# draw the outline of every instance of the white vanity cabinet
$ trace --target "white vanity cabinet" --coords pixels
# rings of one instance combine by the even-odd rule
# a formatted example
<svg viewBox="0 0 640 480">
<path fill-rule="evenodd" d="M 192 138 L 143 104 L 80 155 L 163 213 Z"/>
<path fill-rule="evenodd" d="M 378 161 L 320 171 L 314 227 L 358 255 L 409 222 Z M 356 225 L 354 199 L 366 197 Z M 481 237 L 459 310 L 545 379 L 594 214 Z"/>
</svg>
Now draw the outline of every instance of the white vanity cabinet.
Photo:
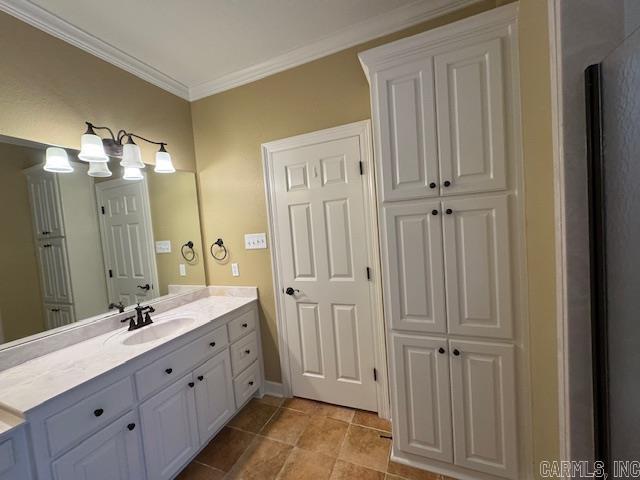
<svg viewBox="0 0 640 480">
<path fill-rule="evenodd" d="M 172 479 L 244 405 L 261 388 L 263 372 L 259 328 L 256 303 L 252 302 L 207 325 L 202 326 L 148 352 L 118 368 L 57 397 L 26 414 L 31 441 L 31 451 L 39 480 L 88 480 L 98 478 L 125 480 L 157 480 Z M 232 367 L 232 351 L 244 353 L 236 368 Z M 0 472 L 0 480 L 25 480 L 29 477 L 3 477 Z M 249 356 L 245 350 L 253 350 Z"/>
<path fill-rule="evenodd" d="M 527 435 L 517 420 L 517 411 L 526 416 L 527 374 L 516 367 L 526 364 L 525 317 L 519 309 L 524 290 L 520 281 L 524 268 L 522 236 L 522 161 L 520 152 L 517 62 L 517 4 L 510 4 L 464 20 L 385 45 L 359 54 L 371 86 L 381 244 L 384 305 L 388 336 L 393 428 L 392 460 L 451 477 L 482 480 L 531 478 L 527 461 Z"/>
<path fill-rule="evenodd" d="M 26 436 L 26 426 L 22 425 L 17 427 L 5 434 L 0 436 L 0 480 L 30 480 L 33 478 Z"/>
</svg>

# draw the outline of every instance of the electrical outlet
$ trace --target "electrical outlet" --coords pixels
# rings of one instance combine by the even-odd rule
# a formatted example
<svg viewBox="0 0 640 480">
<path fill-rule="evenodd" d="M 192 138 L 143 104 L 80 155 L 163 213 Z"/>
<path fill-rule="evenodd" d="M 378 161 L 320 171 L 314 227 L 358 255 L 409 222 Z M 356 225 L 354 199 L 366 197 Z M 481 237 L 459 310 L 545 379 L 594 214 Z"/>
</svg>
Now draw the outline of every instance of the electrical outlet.
<svg viewBox="0 0 640 480">
<path fill-rule="evenodd" d="M 239 276 L 239 268 L 237 263 L 232 263 L 231 265 L 232 275 L 235 277 Z"/>
<path fill-rule="evenodd" d="M 254 234 L 245 234 L 244 238 L 245 240 L 245 250 L 254 249 L 267 249 L 266 237 L 266 233 L 256 233 Z"/>
<path fill-rule="evenodd" d="M 186 265 L 184 264 L 179 264 L 179 272 L 180 276 L 186 276 Z"/>
</svg>

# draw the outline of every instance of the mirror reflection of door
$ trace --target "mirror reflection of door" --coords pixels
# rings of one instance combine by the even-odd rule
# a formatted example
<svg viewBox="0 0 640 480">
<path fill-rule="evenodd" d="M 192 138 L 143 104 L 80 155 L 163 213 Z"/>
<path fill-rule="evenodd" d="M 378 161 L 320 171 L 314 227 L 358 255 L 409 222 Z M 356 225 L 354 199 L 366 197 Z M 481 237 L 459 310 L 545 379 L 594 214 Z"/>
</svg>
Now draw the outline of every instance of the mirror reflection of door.
<svg viewBox="0 0 640 480">
<path fill-rule="evenodd" d="M 106 272 L 109 301 L 115 303 L 122 302 L 125 306 L 146 301 L 156 296 L 156 272 L 152 242 L 152 229 L 148 192 L 145 180 L 135 181 L 115 179 L 96 184 L 98 208 L 101 213 L 100 223 Z"/>
</svg>

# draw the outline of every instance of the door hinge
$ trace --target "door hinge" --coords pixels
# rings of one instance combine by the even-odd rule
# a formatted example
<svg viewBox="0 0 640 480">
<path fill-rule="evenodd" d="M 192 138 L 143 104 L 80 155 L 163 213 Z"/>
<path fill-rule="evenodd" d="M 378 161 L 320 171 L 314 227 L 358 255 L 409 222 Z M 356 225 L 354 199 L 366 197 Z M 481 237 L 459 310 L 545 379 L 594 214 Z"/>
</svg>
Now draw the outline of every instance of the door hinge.
<svg viewBox="0 0 640 480">
<path fill-rule="evenodd" d="M 105 207 L 103 206 L 101 206 L 101 212 L 104 216 L 105 214 Z"/>
<path fill-rule="evenodd" d="M 112 269 L 110 269 L 108 270 L 109 278 L 113 278 L 113 273 Z"/>
<path fill-rule="evenodd" d="M 362 161 L 359 161 L 359 169 L 360 175 L 364 175 L 364 165 Z"/>
<path fill-rule="evenodd" d="M 377 381 L 377 369 L 375 368 L 373 368 L 373 375 L 374 381 Z"/>
<path fill-rule="evenodd" d="M 371 280 L 371 271 L 370 267 L 366 267 L 366 272 L 367 280 Z"/>
</svg>

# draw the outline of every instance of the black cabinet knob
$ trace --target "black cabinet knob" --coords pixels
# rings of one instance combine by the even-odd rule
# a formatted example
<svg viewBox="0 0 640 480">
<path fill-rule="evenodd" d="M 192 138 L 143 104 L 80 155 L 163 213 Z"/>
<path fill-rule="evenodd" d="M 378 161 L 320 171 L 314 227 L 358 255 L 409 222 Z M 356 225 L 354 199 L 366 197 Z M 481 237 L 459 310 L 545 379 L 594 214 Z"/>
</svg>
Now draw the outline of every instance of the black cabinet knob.
<svg viewBox="0 0 640 480">
<path fill-rule="evenodd" d="M 173 372 L 172 368 L 167 368 L 165 371 L 166 374 L 171 374 Z"/>
<path fill-rule="evenodd" d="M 135 429 L 136 425 L 135 423 L 131 423 L 127 425 L 127 428 L 129 431 L 133 431 Z"/>
<path fill-rule="evenodd" d="M 204 380 L 204 376 L 200 375 L 202 376 L 198 376 L 197 378 L 199 381 L 203 381 Z"/>
<path fill-rule="evenodd" d="M 210 344 L 208 344 L 212 347 L 215 347 L 216 343 L 217 342 L 210 342 Z"/>
<path fill-rule="evenodd" d="M 450 209 L 446 209 L 446 214 L 451 215 L 453 212 L 453 210 L 449 208 Z"/>
<path fill-rule="evenodd" d="M 438 215 L 438 210 L 434 209 L 431 213 L 435 216 L 436 215 Z"/>
<path fill-rule="evenodd" d="M 460 355 L 460 351 L 458 349 L 454 349 L 453 352 L 454 356 L 458 356 Z"/>
<path fill-rule="evenodd" d="M 445 353 L 445 349 L 442 347 L 441 346 L 438 350 L 438 351 L 440 354 L 444 354 Z"/>
<path fill-rule="evenodd" d="M 254 384 L 254 382 L 252 381 L 250 381 L 248 382 L 249 386 L 253 386 Z"/>
<path fill-rule="evenodd" d="M 94 414 L 96 417 L 100 417 L 104 412 L 105 411 L 101 408 L 94 410 Z"/>
<path fill-rule="evenodd" d="M 252 352 L 248 349 L 246 350 L 245 351 L 246 354 L 250 354 Z"/>
<path fill-rule="evenodd" d="M 192 388 L 195 386 L 195 383 L 193 382 L 189 382 L 188 385 L 191 389 Z"/>
<path fill-rule="evenodd" d="M 242 326 L 243 328 L 247 328 L 248 326 L 248 324 L 247 323 L 243 323 Z"/>
<path fill-rule="evenodd" d="M 437 185 L 436 184 L 435 182 L 431 182 L 429 185 L 429 186 L 431 189 L 435 189 Z"/>
<path fill-rule="evenodd" d="M 448 179 L 447 181 L 444 181 L 443 185 L 445 186 L 443 187 L 447 187 L 451 186 L 451 183 Z"/>
</svg>

